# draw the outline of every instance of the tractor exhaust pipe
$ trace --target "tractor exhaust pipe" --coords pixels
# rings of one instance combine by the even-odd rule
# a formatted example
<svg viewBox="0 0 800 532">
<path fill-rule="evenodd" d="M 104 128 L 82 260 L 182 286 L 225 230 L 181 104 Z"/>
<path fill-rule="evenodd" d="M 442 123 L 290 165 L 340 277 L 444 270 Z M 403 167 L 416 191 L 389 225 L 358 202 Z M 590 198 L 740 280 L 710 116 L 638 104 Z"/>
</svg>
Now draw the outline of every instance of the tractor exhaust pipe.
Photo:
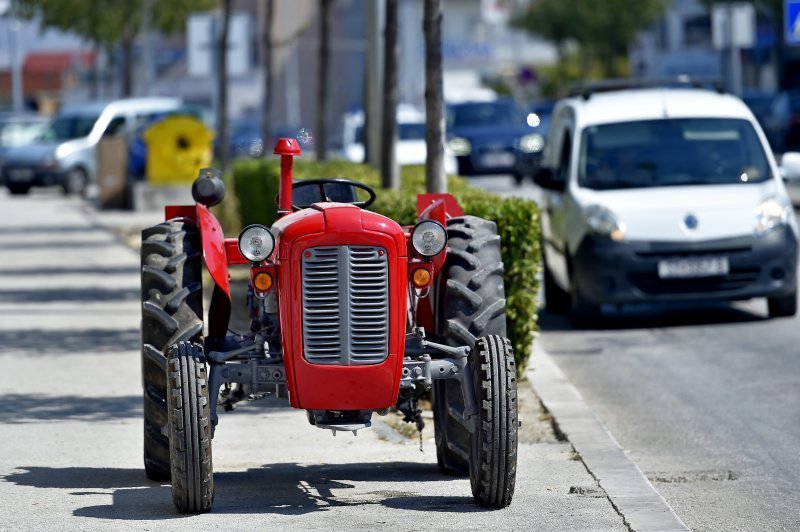
<svg viewBox="0 0 800 532">
<path fill-rule="evenodd" d="M 281 163 L 280 186 L 278 212 L 279 217 L 292 212 L 292 194 L 293 172 L 293 160 L 294 156 L 298 156 L 302 154 L 299 144 L 295 138 L 282 138 L 276 143 L 273 154 L 281 156 Z"/>
</svg>

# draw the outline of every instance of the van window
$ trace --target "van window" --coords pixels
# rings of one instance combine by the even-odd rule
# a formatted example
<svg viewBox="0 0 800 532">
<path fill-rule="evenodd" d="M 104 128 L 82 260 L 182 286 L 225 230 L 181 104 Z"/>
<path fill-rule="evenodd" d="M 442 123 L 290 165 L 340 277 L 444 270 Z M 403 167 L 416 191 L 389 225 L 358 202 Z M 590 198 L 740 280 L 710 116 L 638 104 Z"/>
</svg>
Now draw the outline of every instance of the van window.
<svg viewBox="0 0 800 532">
<path fill-rule="evenodd" d="M 666 119 L 609 124 L 586 127 L 582 134 L 578 178 L 579 186 L 594 189 L 609 189 L 712 184 L 728 184 L 762 182 L 771 177 L 770 168 L 763 148 L 750 122 L 739 119 L 693 118 L 689 119 Z"/>
<path fill-rule="evenodd" d="M 104 137 L 112 136 L 116 135 L 121 132 L 124 132 L 124 128 L 126 121 L 125 117 L 115 117 L 110 121 L 103 134 Z"/>
<path fill-rule="evenodd" d="M 569 177 L 571 166 L 571 136 L 569 130 L 565 130 L 563 136 L 557 174 L 557 180 L 561 182 L 567 182 Z"/>
<path fill-rule="evenodd" d="M 66 115 L 57 117 L 46 131 L 42 135 L 41 140 L 46 141 L 62 141 L 80 138 L 87 137 L 91 131 L 99 115 Z"/>
</svg>

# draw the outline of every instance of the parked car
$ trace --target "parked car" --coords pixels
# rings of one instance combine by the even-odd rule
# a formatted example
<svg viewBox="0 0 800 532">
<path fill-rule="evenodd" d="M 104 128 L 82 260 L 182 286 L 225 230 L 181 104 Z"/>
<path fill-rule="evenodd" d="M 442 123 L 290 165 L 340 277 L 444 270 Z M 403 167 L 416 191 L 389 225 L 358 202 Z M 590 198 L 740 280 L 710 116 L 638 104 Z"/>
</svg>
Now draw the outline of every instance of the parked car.
<svg viewBox="0 0 800 532">
<path fill-rule="evenodd" d="M 0 182 L 2 182 L 2 167 L 5 154 L 12 147 L 22 146 L 33 143 L 43 132 L 46 128 L 50 121 L 47 117 L 36 113 L 28 112 L 4 112 L 0 114 Z"/>
<path fill-rule="evenodd" d="M 460 175 L 511 174 L 519 185 L 525 176 L 532 175 L 538 167 L 544 145 L 544 137 L 535 130 L 527 121 L 527 114 L 509 100 L 467 102 L 449 105 L 447 127 L 450 147 L 455 155 Z"/>
<path fill-rule="evenodd" d="M 769 112 L 763 117 L 763 126 L 774 152 L 779 154 L 788 151 L 800 151 L 800 90 L 795 89 L 779 93 L 773 100 Z"/>
<path fill-rule="evenodd" d="M 396 157 L 399 165 L 421 165 L 426 163 L 427 155 L 427 149 L 425 139 L 425 116 L 423 112 L 412 106 L 405 104 L 398 105 L 396 114 L 398 138 L 396 145 Z M 364 138 L 364 115 L 362 111 L 358 111 L 345 116 L 342 137 L 344 158 L 354 162 L 363 162 L 365 157 Z M 448 175 L 457 173 L 456 161 L 450 150 L 445 148 L 445 171 Z"/>
<path fill-rule="evenodd" d="M 787 192 L 766 139 L 749 109 L 736 97 L 702 89 L 672 89 L 624 90 L 567 99 L 557 105 L 537 182 L 546 191 L 543 212 L 545 302 L 550 311 L 571 309 L 574 317 L 583 322 L 599 317 L 602 305 L 652 301 L 731 300 L 766 297 L 770 317 L 795 315 L 797 306 L 798 227 Z"/>
<path fill-rule="evenodd" d="M 148 121 L 152 115 L 180 108 L 180 100 L 172 98 L 135 98 L 118 100 L 108 103 L 92 103 L 64 108 L 34 144 L 8 149 L 2 169 L 7 187 L 12 194 L 27 194 L 31 187 L 58 185 L 67 193 L 83 193 L 88 186 L 96 182 L 96 147 L 102 137 L 119 134 L 132 134 L 140 123 Z"/>
</svg>

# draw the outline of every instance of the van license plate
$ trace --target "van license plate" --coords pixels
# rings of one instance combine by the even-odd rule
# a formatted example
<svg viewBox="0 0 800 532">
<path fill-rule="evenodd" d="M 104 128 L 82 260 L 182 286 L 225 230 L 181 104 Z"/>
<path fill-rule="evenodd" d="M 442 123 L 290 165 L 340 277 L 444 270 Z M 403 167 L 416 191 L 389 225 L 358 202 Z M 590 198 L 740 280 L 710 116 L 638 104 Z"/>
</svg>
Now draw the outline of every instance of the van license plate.
<svg viewBox="0 0 800 532">
<path fill-rule="evenodd" d="M 513 166 L 516 160 L 514 154 L 511 153 L 498 151 L 499 152 L 489 152 L 484 154 L 481 159 L 482 166 L 487 167 L 504 167 Z"/>
<path fill-rule="evenodd" d="M 660 278 L 685 278 L 706 277 L 724 275 L 729 274 L 729 263 L 727 257 L 706 257 L 702 258 L 691 258 L 663 260 L 658 262 L 658 273 Z"/>
</svg>

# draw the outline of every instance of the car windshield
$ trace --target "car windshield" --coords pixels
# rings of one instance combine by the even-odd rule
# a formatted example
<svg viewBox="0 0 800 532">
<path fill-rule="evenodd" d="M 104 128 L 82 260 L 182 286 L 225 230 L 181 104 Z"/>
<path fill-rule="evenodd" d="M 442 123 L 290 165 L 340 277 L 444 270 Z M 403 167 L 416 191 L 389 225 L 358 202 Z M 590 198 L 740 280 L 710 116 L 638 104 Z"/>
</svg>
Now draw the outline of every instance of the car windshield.
<svg viewBox="0 0 800 532">
<path fill-rule="evenodd" d="M 10 147 L 13 146 L 20 146 L 32 143 L 39 137 L 47 125 L 46 121 L 33 121 L 29 122 L 15 121 L 14 122 L 0 123 L 0 146 Z"/>
<path fill-rule="evenodd" d="M 689 119 L 665 119 L 590 126 L 583 130 L 579 160 L 578 183 L 583 187 L 597 190 L 661 186 L 748 183 L 765 181 L 771 177 L 770 168 L 762 146 L 750 122 L 740 119 L 693 118 Z"/>
<path fill-rule="evenodd" d="M 407 141 L 416 140 L 425 140 L 425 123 L 400 123 L 398 126 L 398 136 L 399 140 Z"/>
<path fill-rule="evenodd" d="M 504 103 L 492 102 L 487 102 L 483 103 L 475 103 L 458 105 L 451 108 L 450 117 L 451 126 L 456 128 L 466 127 L 507 126 L 511 125 L 520 126 L 524 123 L 524 115 L 512 105 Z"/>
<path fill-rule="evenodd" d="M 57 118 L 44 133 L 41 138 L 46 141 L 58 141 L 69 140 L 78 138 L 87 137 L 91 131 L 98 117 L 97 115 L 65 115 Z"/>
</svg>

